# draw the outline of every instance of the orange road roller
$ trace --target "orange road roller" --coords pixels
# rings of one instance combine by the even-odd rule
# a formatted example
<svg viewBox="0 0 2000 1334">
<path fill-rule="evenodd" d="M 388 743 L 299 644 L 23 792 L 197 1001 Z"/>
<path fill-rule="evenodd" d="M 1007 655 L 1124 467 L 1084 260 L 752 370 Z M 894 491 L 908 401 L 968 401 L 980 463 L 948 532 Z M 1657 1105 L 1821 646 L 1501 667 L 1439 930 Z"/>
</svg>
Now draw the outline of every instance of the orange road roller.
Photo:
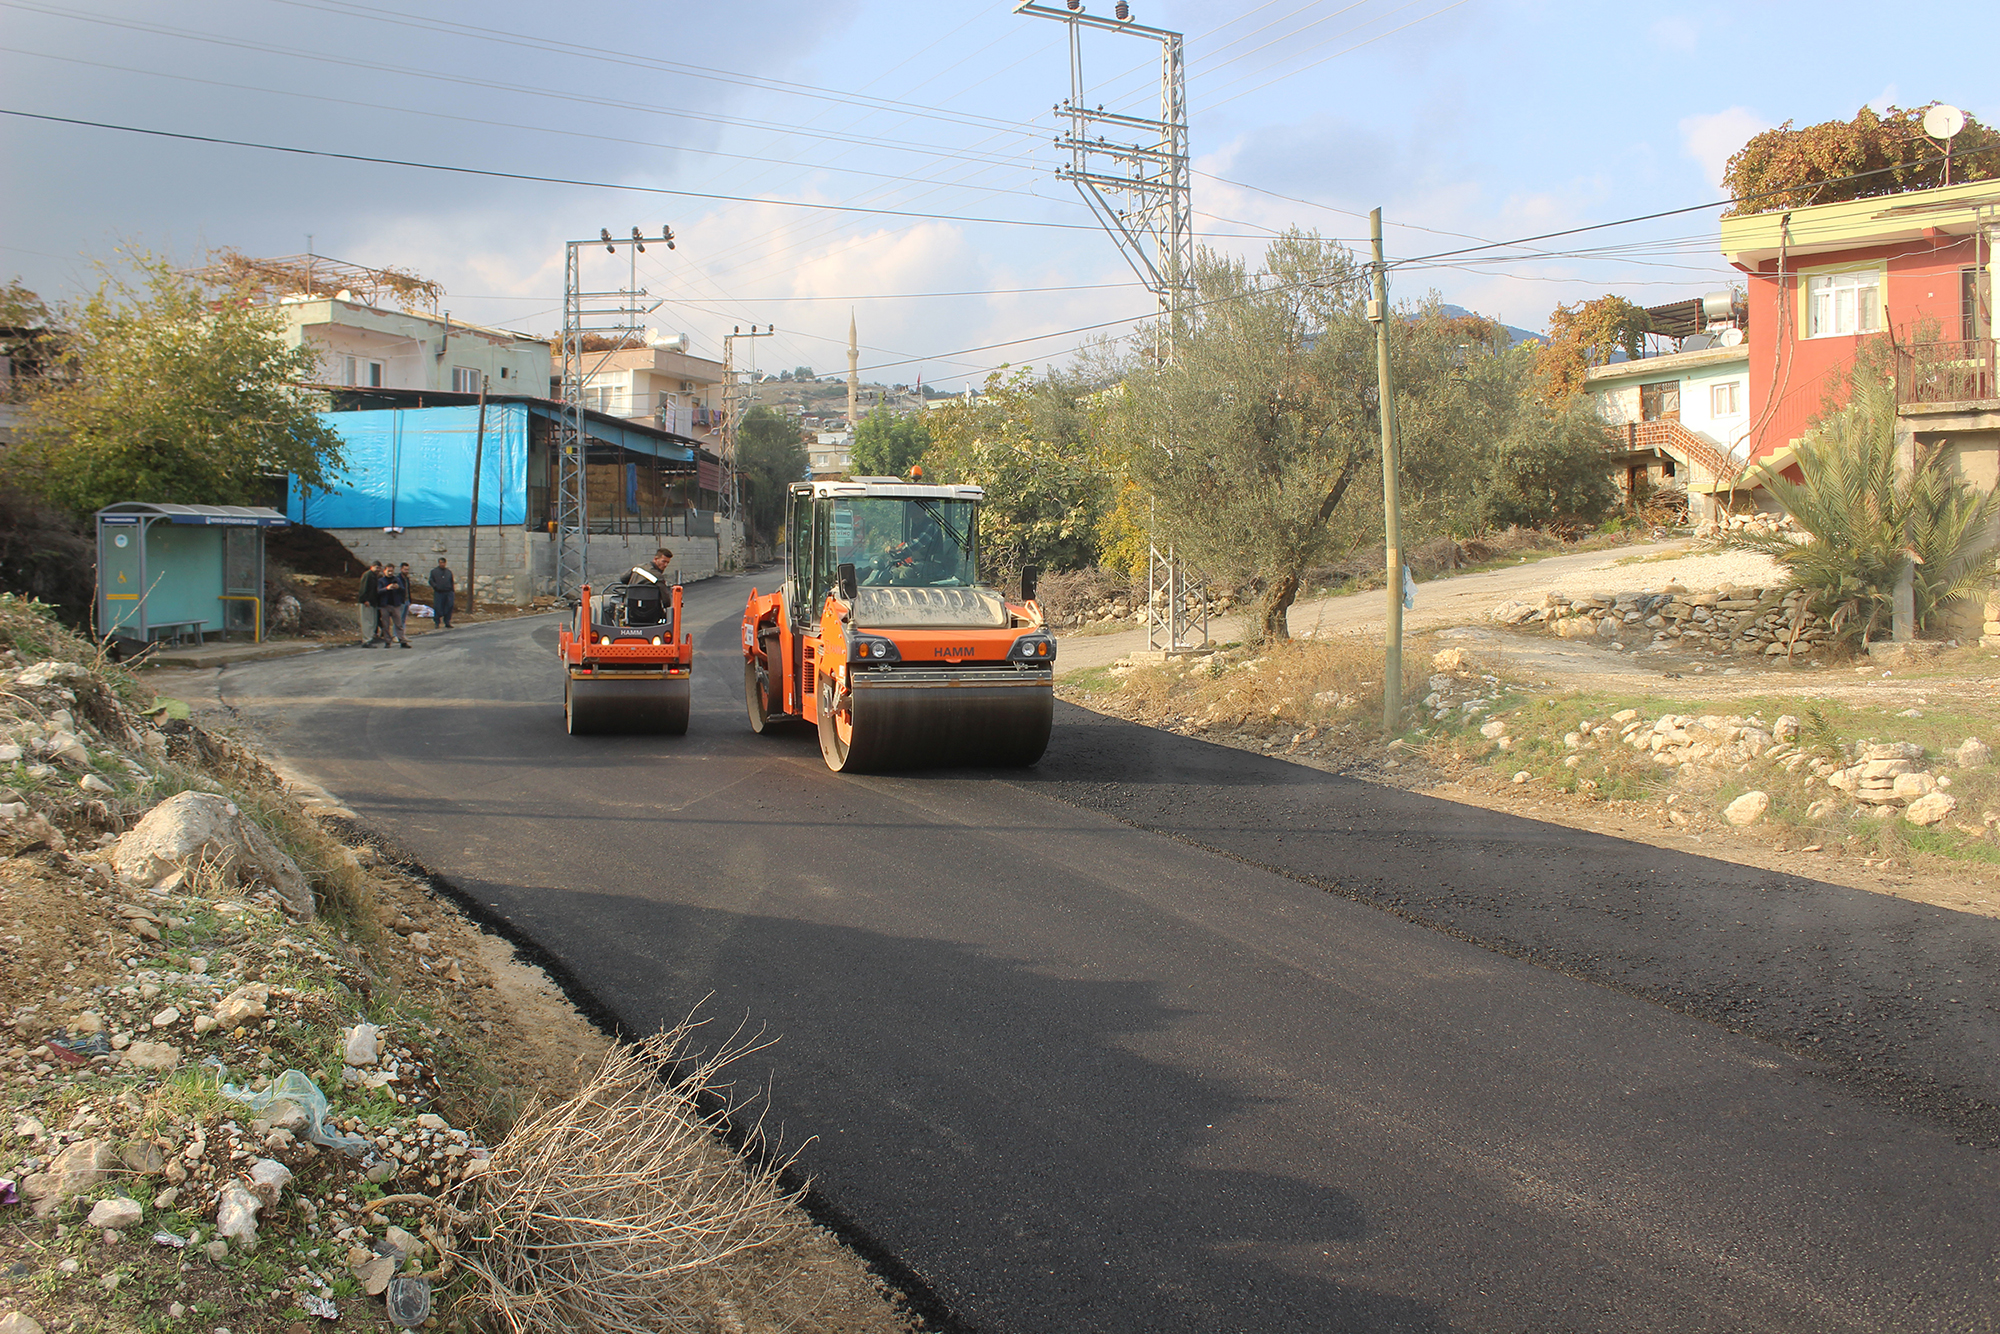
<svg viewBox="0 0 2000 1334">
<path fill-rule="evenodd" d="M 787 573 L 779 590 L 749 596 L 742 627 L 746 705 L 752 730 L 761 733 L 792 718 L 817 726 L 823 760 L 835 772 L 863 772 L 931 766 L 1025 766 L 1042 757 L 1052 732 L 1056 643 L 1034 598 L 1035 570 L 1025 570 L 1018 602 L 978 580 L 977 517 L 984 493 L 979 487 L 925 485 L 887 477 L 792 483 L 787 496 Z"/>
<path fill-rule="evenodd" d="M 582 587 L 573 623 L 559 631 L 558 650 L 565 672 L 565 723 L 569 734 L 686 734 L 690 714 L 693 643 L 682 627 L 682 587 L 650 579 L 646 570 L 634 570 L 624 581 L 595 596 L 588 584 Z"/>
</svg>

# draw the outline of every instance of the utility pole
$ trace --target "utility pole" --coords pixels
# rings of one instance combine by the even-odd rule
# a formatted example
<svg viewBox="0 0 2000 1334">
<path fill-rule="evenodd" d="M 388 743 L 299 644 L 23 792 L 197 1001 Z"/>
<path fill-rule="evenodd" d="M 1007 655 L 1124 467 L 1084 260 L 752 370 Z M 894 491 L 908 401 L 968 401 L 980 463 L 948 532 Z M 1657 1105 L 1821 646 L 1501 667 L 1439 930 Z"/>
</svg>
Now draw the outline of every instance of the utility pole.
<svg viewBox="0 0 2000 1334">
<path fill-rule="evenodd" d="M 554 538 L 556 596 L 573 599 L 588 579 L 587 560 L 588 528 L 587 443 L 583 413 L 583 387 L 596 368 L 585 368 L 584 338 L 595 335 L 609 338 L 616 349 L 637 341 L 643 335 L 643 321 L 660 303 L 642 304 L 648 293 L 636 285 L 636 256 L 650 239 L 675 249 L 672 229 L 663 227 L 660 238 L 647 238 L 634 226 L 628 238 L 615 238 L 604 228 L 595 240 L 567 241 L 561 376 L 562 411 L 554 434 L 556 461 L 556 510 L 550 535 Z M 585 291 L 581 273 L 583 251 L 598 244 L 614 257 L 620 247 L 629 248 L 628 288 L 603 292 Z M 608 351 L 598 358 L 600 367 Z"/>
<path fill-rule="evenodd" d="M 1374 297 L 1369 304 L 1368 316 L 1376 324 L 1379 409 L 1384 496 L 1387 600 L 1385 647 L 1383 729 L 1386 737 L 1400 732 L 1404 577 L 1400 538 L 1399 455 L 1390 344 L 1390 312 L 1387 300 L 1381 212 L 1378 207 L 1370 213 Z"/>
<path fill-rule="evenodd" d="M 468 552 L 466 578 L 466 610 L 469 615 L 476 611 L 476 550 L 481 474 L 483 463 L 483 438 L 488 377 L 482 372 L 475 443 L 475 455 L 471 491 L 471 509 L 468 533 Z"/>
</svg>

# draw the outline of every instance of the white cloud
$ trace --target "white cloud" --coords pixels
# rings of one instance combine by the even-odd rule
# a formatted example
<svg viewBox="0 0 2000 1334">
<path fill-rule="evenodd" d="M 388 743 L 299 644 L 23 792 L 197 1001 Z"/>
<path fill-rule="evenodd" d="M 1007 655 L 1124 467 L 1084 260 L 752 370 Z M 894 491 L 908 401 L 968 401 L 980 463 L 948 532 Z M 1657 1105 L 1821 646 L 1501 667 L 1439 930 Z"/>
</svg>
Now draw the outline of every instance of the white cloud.
<svg viewBox="0 0 2000 1334">
<path fill-rule="evenodd" d="M 1680 120 L 1679 127 L 1684 154 L 1700 163 L 1707 183 L 1719 187 L 1729 158 L 1754 135 L 1772 127 L 1770 122 L 1746 107 L 1734 106 L 1722 111 L 1685 117 Z"/>
</svg>

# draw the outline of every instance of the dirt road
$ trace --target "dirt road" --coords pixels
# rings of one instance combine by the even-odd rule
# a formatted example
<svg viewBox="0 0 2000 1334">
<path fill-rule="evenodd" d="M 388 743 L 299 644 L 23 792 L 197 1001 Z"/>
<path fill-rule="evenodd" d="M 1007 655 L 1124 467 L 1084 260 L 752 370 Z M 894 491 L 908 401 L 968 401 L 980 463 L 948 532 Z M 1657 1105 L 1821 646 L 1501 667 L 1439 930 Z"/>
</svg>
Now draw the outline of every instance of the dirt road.
<svg viewBox="0 0 2000 1334">
<path fill-rule="evenodd" d="M 1482 623 L 1493 607 L 1512 598 L 1538 601 L 1550 589 L 1578 594 L 1656 588 L 1672 580 L 1691 588 L 1711 588 L 1725 581 L 1757 586 L 1778 581 L 1776 567 L 1766 558 L 1748 553 L 1685 554 L 1691 544 L 1684 540 L 1547 558 L 1503 569 L 1463 574 L 1420 585 L 1415 607 L 1404 614 L 1407 632 Z M 1299 602 L 1288 619 L 1294 636 L 1361 633 L 1379 629 L 1386 617 L 1385 593 L 1369 592 Z M 1064 637 L 1060 659 L 1065 670 L 1103 666 L 1148 646 L 1144 628 L 1107 634 Z M 1224 643 L 1244 637 L 1246 616 L 1217 618 L 1210 626 L 1210 639 Z"/>
</svg>

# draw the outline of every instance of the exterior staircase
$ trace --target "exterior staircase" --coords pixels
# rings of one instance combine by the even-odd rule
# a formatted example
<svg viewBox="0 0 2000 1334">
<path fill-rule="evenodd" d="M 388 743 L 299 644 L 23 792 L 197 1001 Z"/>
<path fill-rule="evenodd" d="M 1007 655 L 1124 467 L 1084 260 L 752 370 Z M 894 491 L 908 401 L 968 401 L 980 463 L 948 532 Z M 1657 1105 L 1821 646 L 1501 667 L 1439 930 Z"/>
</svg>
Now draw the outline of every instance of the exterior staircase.
<svg viewBox="0 0 2000 1334">
<path fill-rule="evenodd" d="M 1680 464 L 1697 466 L 1709 472 L 1715 480 L 1717 490 L 1732 489 L 1746 467 L 1746 461 L 1737 459 L 1705 438 L 1691 431 L 1674 419 L 1625 423 L 1624 428 L 1626 450 L 1635 452 L 1655 449 L 1674 458 Z"/>
</svg>

